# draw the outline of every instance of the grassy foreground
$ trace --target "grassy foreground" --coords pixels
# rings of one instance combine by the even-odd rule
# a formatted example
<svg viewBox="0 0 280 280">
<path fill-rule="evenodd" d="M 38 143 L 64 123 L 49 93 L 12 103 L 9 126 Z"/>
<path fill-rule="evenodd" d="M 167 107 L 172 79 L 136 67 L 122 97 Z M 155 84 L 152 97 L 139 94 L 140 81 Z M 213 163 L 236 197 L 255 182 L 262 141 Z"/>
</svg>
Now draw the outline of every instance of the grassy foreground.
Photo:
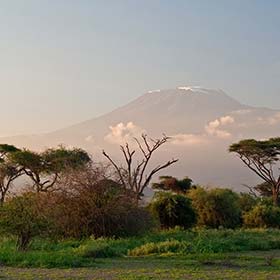
<svg viewBox="0 0 280 280">
<path fill-rule="evenodd" d="M 111 239 L 90 239 L 81 241 L 73 240 L 54 242 L 43 240 L 35 240 L 28 252 L 23 253 L 15 251 L 15 241 L 11 238 L 2 238 L 0 242 L 0 262 L 2 266 L 0 270 L 0 279 L 121 279 L 125 280 L 148 279 L 267 279 L 280 279 L 280 230 L 197 230 L 189 231 L 173 230 L 150 234 L 141 237 L 115 240 Z"/>
<path fill-rule="evenodd" d="M 95 264 L 90 268 L 60 269 L 56 268 L 52 269 L 36 268 L 3 268 L 0 272 L 0 279 L 20 279 L 24 280 L 37 279 L 44 279 L 42 280 L 56 279 L 111 280 L 111 279 L 124 280 L 148 280 L 152 279 L 169 280 L 175 280 L 188 279 L 192 280 L 217 279 L 223 280 L 242 279 L 262 280 L 267 279 L 280 279 L 280 251 L 270 251 L 268 252 L 249 252 L 237 254 L 214 254 L 206 256 L 199 256 L 202 258 L 197 260 L 196 258 L 180 256 L 164 257 L 153 257 L 101 259 L 96 260 Z M 272 263 L 270 263 L 271 255 L 273 255 Z"/>
</svg>

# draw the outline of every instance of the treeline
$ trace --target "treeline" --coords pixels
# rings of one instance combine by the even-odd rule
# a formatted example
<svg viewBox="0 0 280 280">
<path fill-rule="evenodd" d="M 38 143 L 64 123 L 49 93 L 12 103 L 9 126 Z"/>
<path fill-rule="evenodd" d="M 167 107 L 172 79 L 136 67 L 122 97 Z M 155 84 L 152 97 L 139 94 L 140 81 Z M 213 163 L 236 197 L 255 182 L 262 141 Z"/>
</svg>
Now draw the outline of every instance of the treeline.
<svg viewBox="0 0 280 280">
<path fill-rule="evenodd" d="M 193 184 L 192 180 L 187 177 L 181 180 L 170 176 L 160 177 L 159 183 L 151 184 L 156 193 L 149 204 L 143 202 L 143 197 L 145 190 L 151 183 L 153 177 L 160 171 L 176 163 L 178 159 L 173 159 L 153 167 L 150 164 L 153 154 L 170 139 L 165 136 L 159 139 L 150 139 L 144 134 L 141 139 L 135 139 L 135 148 L 131 148 L 128 144 L 120 147 L 124 160 L 124 164 L 119 164 L 103 150 L 103 154 L 108 161 L 106 165 L 94 161 L 88 153 L 81 149 L 60 147 L 39 152 L 35 152 L 25 149 L 21 150 L 11 145 L 0 145 L 0 231 L 4 234 L 9 234 L 17 237 L 17 246 L 19 250 L 26 250 L 34 237 L 41 237 L 53 239 L 99 237 L 119 237 L 137 235 L 159 228 L 172 228 L 177 226 L 187 229 L 194 227 L 221 228 L 254 227 L 280 227 L 280 216 L 279 199 L 280 177 L 276 175 L 280 152 L 280 138 L 275 138 L 264 141 L 244 140 L 230 147 L 230 151 L 238 154 L 241 160 L 263 180 L 262 184 L 250 189 L 250 193 L 237 193 L 229 189 L 207 189 Z M 23 186 L 17 191 L 11 192 L 14 182 L 21 177 L 28 178 L 28 184 Z"/>
<path fill-rule="evenodd" d="M 275 206 L 271 197 L 258 196 L 248 193 L 238 193 L 229 189 L 219 188 L 209 189 L 189 184 L 185 184 L 184 188 L 180 190 L 178 187 L 173 187 L 179 182 L 176 178 L 170 177 L 161 177 L 161 184 L 154 184 L 154 188 L 159 189 L 165 189 L 156 193 L 152 201 L 148 207 L 156 218 L 158 217 L 162 228 L 169 228 L 177 226 L 185 228 L 197 227 L 214 228 L 230 228 L 232 229 L 240 227 L 253 228 L 280 228 L 280 208 Z M 189 178 L 182 180 L 188 182 Z"/>
</svg>

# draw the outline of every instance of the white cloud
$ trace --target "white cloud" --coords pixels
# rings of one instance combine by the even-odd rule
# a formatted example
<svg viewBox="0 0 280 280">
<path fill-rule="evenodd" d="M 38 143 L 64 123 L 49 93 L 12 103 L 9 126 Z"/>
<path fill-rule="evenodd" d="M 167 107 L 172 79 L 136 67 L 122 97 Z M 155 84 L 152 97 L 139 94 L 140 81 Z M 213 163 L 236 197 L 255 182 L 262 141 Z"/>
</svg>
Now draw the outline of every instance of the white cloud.
<svg viewBox="0 0 280 280">
<path fill-rule="evenodd" d="M 234 118 L 230 116 L 223 116 L 225 117 L 221 117 L 220 120 L 220 124 L 222 125 L 226 125 L 231 124 L 235 122 Z"/>
<path fill-rule="evenodd" d="M 171 136 L 171 142 L 172 144 L 180 146 L 181 144 L 182 146 L 195 145 L 202 144 L 206 142 L 206 140 L 203 136 L 203 135 L 185 134 L 179 134 Z"/>
<path fill-rule="evenodd" d="M 206 125 L 205 130 L 209 135 L 216 136 L 216 137 L 226 139 L 224 138 L 229 138 L 231 137 L 231 133 L 228 132 L 224 127 L 228 125 L 233 124 L 235 121 L 233 117 L 229 116 L 224 116 L 220 118 L 210 122 Z"/>
<path fill-rule="evenodd" d="M 269 125 L 271 126 L 276 125 L 280 123 L 280 112 L 277 113 L 271 116 L 267 117 L 258 117 L 257 120 L 260 124 L 265 125 Z"/>
<path fill-rule="evenodd" d="M 280 123 L 280 112 L 278 113 L 277 113 L 273 116 L 268 118 L 267 120 L 267 124 L 271 125 L 275 125 L 279 123 Z"/>
<path fill-rule="evenodd" d="M 93 143 L 94 141 L 94 137 L 91 135 L 90 135 L 86 137 L 85 140 L 86 142 L 90 142 Z"/>
<path fill-rule="evenodd" d="M 125 124 L 121 122 L 115 126 L 111 126 L 109 127 L 111 131 L 108 135 L 106 135 L 104 139 L 108 142 L 112 144 L 123 144 L 127 142 L 129 142 L 135 137 L 139 138 L 145 131 L 144 129 L 136 125 L 132 122 L 127 122 L 129 123 Z"/>
</svg>

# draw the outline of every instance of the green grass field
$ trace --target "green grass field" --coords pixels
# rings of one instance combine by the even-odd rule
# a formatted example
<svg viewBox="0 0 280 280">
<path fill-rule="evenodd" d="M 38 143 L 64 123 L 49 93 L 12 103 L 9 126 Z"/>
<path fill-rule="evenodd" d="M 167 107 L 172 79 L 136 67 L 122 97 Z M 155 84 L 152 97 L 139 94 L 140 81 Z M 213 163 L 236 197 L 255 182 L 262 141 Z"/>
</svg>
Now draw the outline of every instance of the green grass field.
<svg viewBox="0 0 280 280">
<path fill-rule="evenodd" d="M 280 251 L 271 251 L 267 252 L 249 252 L 237 254 L 218 254 L 187 257 L 180 256 L 151 257 L 100 259 L 96 260 L 90 268 L 51 269 L 37 268 L 10 268 L 2 267 L 0 274 L 0 279 L 84 279 L 97 280 L 106 279 L 133 280 L 164 279 L 168 280 L 193 279 L 252 279 L 256 280 L 267 279 L 280 279 Z M 272 264 L 270 262 L 273 255 Z"/>
<path fill-rule="evenodd" d="M 92 239 L 80 241 L 72 240 L 57 242 L 42 240 L 35 240 L 28 252 L 16 252 L 14 238 L 2 238 L 0 245 L 0 262 L 2 266 L 0 272 L 0 279 L 121 279 L 131 280 L 162 279 L 252 279 L 256 280 L 263 279 L 280 279 L 280 230 L 196 230 L 190 231 L 173 230 L 150 234 L 141 237 L 115 240 L 111 239 Z"/>
</svg>

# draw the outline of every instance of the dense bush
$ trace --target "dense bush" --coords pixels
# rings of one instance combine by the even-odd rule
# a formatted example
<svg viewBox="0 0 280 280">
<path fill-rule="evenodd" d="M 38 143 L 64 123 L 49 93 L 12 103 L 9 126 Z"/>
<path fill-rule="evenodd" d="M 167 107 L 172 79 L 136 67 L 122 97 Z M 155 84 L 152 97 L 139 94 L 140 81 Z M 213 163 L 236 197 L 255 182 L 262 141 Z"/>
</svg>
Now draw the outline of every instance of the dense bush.
<svg viewBox="0 0 280 280">
<path fill-rule="evenodd" d="M 195 224 L 196 220 L 196 216 L 194 210 L 192 209 L 190 200 L 186 196 L 178 194 L 174 194 L 169 192 L 157 192 L 155 196 L 149 207 L 154 216 L 156 216 L 159 220 L 162 228 L 172 228 L 178 226 L 186 229 L 191 227 Z"/>
<path fill-rule="evenodd" d="M 254 207 L 254 208 L 243 215 L 243 223 L 245 227 L 256 228 L 256 227 L 265 228 L 279 228 L 280 226 L 280 209 L 279 207 L 267 204 L 259 204 Z"/>
<path fill-rule="evenodd" d="M 197 224 L 200 226 L 204 226 L 214 228 L 222 227 L 229 228 L 234 228 L 240 225 L 241 221 L 241 211 L 239 201 L 239 196 L 231 190 L 227 189 L 214 189 L 208 190 L 201 188 L 189 190 L 188 196 L 192 201 L 192 205 L 196 212 L 198 217 Z"/>
<path fill-rule="evenodd" d="M 252 194 L 245 193 L 241 193 L 239 196 L 239 200 L 240 208 L 242 212 L 242 213 L 250 211 L 254 206 L 256 206 L 259 201 L 259 198 L 257 198 L 251 195 Z"/>
<path fill-rule="evenodd" d="M 45 209 L 45 215 L 55 224 L 55 234 L 58 236 L 67 237 L 82 238 L 91 236 L 98 237 L 108 237 L 112 236 L 117 237 L 135 235 L 143 233 L 153 226 L 153 221 L 149 211 L 136 205 L 133 195 L 114 181 L 104 178 L 104 174 L 96 170 L 88 170 L 83 172 L 79 171 L 65 181 L 64 188 L 57 192 L 42 195 L 42 204 Z"/>
<path fill-rule="evenodd" d="M 39 235 L 46 234 L 50 227 L 50 222 L 47 217 L 43 216 L 38 203 L 38 195 L 33 193 L 25 193 L 20 196 L 15 197 L 8 200 L 0 209 L 0 228 L 1 232 L 17 236 L 17 248 L 20 250 L 26 250 L 28 247 L 32 238 Z"/>
</svg>

